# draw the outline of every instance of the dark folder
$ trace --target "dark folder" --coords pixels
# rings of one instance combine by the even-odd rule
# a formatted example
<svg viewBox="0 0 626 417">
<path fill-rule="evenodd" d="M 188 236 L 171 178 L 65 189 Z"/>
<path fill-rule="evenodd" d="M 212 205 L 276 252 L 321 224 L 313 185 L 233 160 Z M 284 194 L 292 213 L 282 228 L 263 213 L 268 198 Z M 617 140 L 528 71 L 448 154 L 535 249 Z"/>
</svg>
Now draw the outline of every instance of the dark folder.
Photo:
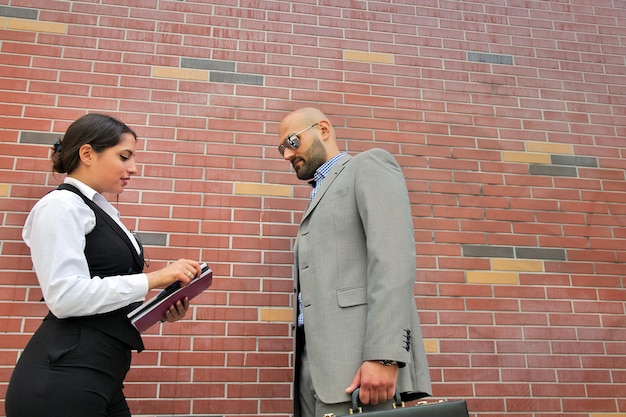
<svg viewBox="0 0 626 417">
<path fill-rule="evenodd" d="M 148 328 L 164 319 L 166 312 L 170 306 L 187 297 L 191 300 L 206 289 L 212 284 L 212 271 L 206 263 L 201 264 L 202 271 L 201 275 L 196 277 L 187 285 L 182 288 L 179 280 L 166 288 L 160 293 L 131 312 L 128 316 L 132 323 L 140 332 L 144 332 Z"/>
</svg>

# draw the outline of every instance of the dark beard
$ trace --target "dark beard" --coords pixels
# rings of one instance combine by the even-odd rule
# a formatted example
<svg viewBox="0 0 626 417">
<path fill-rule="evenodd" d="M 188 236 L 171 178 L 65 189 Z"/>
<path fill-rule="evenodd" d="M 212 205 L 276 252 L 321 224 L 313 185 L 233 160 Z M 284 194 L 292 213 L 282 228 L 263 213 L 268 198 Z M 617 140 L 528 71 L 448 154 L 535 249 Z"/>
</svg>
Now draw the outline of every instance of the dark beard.
<svg viewBox="0 0 626 417">
<path fill-rule="evenodd" d="M 300 180 L 309 180 L 313 178 L 317 169 L 327 161 L 327 152 L 320 140 L 316 137 L 304 156 L 307 158 L 296 172 L 297 176 Z"/>
</svg>

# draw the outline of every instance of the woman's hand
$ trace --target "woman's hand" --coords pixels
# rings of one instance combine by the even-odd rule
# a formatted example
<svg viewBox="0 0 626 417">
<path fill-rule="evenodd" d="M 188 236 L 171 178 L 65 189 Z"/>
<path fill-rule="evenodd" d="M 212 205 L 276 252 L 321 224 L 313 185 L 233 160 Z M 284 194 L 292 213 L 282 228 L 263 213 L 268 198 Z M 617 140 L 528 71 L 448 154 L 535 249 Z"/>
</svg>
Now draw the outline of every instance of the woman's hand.
<svg viewBox="0 0 626 417">
<path fill-rule="evenodd" d="M 147 273 L 148 283 L 149 289 L 160 288 L 165 287 L 177 281 L 180 281 L 182 286 L 186 286 L 195 276 L 199 276 L 201 273 L 200 263 L 196 261 L 185 259 L 180 259 L 157 271 Z"/>
<path fill-rule="evenodd" d="M 165 313 L 164 321 L 173 322 L 180 320 L 184 317 L 189 307 L 189 301 L 188 297 L 183 298 L 185 299 L 179 301 L 171 306 Z"/>
</svg>

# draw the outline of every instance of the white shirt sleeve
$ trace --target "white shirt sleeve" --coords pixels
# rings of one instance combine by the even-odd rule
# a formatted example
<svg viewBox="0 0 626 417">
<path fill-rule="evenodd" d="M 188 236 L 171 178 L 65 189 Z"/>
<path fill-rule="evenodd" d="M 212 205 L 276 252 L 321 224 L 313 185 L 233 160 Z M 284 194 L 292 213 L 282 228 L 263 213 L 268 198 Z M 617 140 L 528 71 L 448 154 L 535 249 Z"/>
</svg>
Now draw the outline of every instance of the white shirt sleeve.
<svg viewBox="0 0 626 417">
<path fill-rule="evenodd" d="M 32 209 L 26 221 L 22 234 L 25 243 L 30 248 L 33 265 L 47 305 L 52 313 L 59 318 L 76 317 L 109 312 L 126 306 L 133 302 L 143 301 L 148 291 L 148 280 L 144 273 L 139 274 L 104 277 L 91 277 L 84 251 L 86 243 L 85 235 L 92 231 L 96 222 L 94 212 L 75 193 L 65 190 L 54 190 L 43 197 Z"/>
</svg>

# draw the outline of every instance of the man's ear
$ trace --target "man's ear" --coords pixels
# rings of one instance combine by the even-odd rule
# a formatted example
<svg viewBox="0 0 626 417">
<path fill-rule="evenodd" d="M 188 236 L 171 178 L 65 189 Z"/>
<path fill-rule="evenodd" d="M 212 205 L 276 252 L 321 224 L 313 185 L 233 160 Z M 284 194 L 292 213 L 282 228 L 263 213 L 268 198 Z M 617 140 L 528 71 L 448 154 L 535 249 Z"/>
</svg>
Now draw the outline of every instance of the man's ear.
<svg viewBox="0 0 626 417">
<path fill-rule="evenodd" d="M 91 164 L 93 160 L 94 152 L 93 148 L 89 144 L 85 144 L 80 147 L 79 151 L 79 155 L 82 162 L 87 165 L 91 165 Z"/>
<path fill-rule="evenodd" d="M 329 122 L 325 120 L 322 120 L 318 122 L 319 129 L 321 134 L 321 137 L 322 141 L 327 141 L 330 137 L 331 130 Z"/>
</svg>

